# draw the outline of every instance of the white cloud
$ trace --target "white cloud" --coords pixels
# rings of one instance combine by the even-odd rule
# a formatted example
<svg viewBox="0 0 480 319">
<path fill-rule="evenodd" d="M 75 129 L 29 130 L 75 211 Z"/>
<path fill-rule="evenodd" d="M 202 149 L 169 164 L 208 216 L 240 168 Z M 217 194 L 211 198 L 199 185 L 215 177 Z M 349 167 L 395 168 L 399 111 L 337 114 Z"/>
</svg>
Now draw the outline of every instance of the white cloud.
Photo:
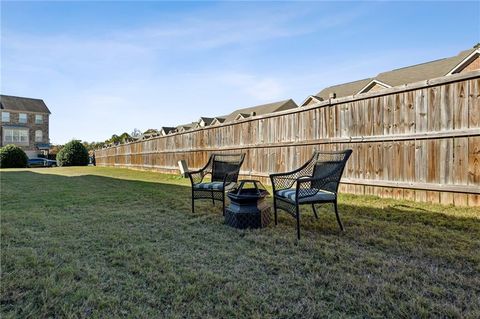
<svg viewBox="0 0 480 319">
<path fill-rule="evenodd" d="M 135 128 L 146 129 L 192 121 L 200 116 L 226 114 L 239 107 L 244 107 L 294 97 L 301 99 L 308 83 L 317 88 L 319 82 L 312 77 L 303 79 L 294 74 L 287 74 L 288 70 L 257 71 L 249 59 L 255 59 L 255 51 L 259 45 L 282 38 L 290 38 L 336 27 L 340 24 L 347 24 L 360 13 L 352 11 L 339 14 L 326 13 L 320 17 L 309 10 L 287 5 L 272 9 L 268 5 L 252 11 L 250 7 L 234 11 L 215 10 L 211 12 L 202 11 L 186 16 L 171 17 L 166 21 L 138 27 L 87 35 L 69 34 L 61 32 L 45 34 L 28 34 L 6 29 L 2 30 L 2 62 L 1 72 L 3 93 L 44 98 L 52 112 L 51 131 L 52 142 L 62 143 L 74 137 L 89 140 L 103 140 L 115 133 L 129 132 Z M 203 63 L 213 56 L 219 59 Z M 252 49 L 251 56 L 244 53 Z"/>
</svg>

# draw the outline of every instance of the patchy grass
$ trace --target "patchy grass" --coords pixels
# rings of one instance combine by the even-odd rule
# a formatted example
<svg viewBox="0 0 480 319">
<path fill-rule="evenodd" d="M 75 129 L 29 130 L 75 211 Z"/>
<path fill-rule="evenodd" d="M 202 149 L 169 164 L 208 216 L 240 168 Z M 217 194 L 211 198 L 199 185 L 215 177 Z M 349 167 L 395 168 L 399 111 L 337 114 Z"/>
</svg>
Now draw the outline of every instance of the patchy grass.
<svg viewBox="0 0 480 319">
<path fill-rule="evenodd" d="M 295 240 L 294 219 L 281 212 L 279 226 L 258 230 L 239 231 L 224 225 L 219 206 L 213 207 L 209 201 L 199 202 L 197 213 L 190 213 L 190 191 L 187 181 L 174 176 L 120 169 L 85 167 L 1 171 L 1 279 L 0 302 L 2 318 L 35 317 L 116 317 L 223 318 L 236 317 L 259 318 L 340 317 L 451 317 L 480 318 L 480 210 L 476 208 L 453 208 L 374 198 L 342 195 L 339 207 L 346 229 L 344 233 L 339 232 L 331 206 L 319 208 L 319 221 L 307 207 L 302 214 L 302 241 Z"/>
</svg>

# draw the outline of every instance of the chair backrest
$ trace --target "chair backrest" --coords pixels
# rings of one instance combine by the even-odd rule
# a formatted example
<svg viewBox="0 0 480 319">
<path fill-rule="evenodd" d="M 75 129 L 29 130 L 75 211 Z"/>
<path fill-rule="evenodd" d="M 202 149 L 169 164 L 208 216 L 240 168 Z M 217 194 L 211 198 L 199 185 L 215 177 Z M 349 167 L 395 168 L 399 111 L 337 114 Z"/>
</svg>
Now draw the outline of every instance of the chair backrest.
<svg viewBox="0 0 480 319">
<path fill-rule="evenodd" d="M 343 151 L 334 151 L 328 152 L 316 151 L 312 159 L 313 169 L 312 177 L 321 179 L 320 181 L 312 183 L 311 188 L 318 188 L 337 193 L 341 177 L 343 173 L 346 164 L 352 152 L 351 148 Z"/>
<path fill-rule="evenodd" d="M 245 153 L 241 153 L 239 154 L 212 154 L 210 159 L 212 167 L 212 182 L 219 181 L 223 181 L 227 173 L 233 173 L 234 176 L 229 181 L 237 181 L 240 168 L 244 160 Z"/>
</svg>

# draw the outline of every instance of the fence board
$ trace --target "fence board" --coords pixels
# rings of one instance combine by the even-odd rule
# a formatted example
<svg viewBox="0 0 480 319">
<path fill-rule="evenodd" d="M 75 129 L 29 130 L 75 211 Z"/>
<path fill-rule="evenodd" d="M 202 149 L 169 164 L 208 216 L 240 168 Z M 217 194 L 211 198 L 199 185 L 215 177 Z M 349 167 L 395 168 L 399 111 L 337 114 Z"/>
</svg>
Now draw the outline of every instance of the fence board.
<svg viewBox="0 0 480 319">
<path fill-rule="evenodd" d="M 116 146 L 96 151 L 97 165 L 150 169 L 165 172 L 176 172 L 176 162 L 184 158 L 191 169 L 203 167 L 212 152 L 246 152 L 246 159 L 241 173 L 268 182 L 268 173 L 294 169 L 307 160 L 314 150 L 334 150 L 353 148 L 353 154 L 345 169 L 343 191 L 354 193 L 458 205 L 480 205 L 480 72 L 462 75 L 456 75 L 366 94 L 322 102 L 316 105 L 268 115 L 247 118 L 239 121 Z"/>
</svg>

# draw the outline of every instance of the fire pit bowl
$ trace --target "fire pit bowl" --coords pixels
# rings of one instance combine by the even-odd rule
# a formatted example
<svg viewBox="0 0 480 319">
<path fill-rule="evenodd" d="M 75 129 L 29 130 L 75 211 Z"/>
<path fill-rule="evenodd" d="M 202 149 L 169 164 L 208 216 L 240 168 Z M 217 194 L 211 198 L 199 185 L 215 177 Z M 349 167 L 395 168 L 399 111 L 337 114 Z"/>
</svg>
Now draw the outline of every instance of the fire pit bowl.
<svg viewBox="0 0 480 319">
<path fill-rule="evenodd" d="M 261 228 L 265 227 L 269 224 L 271 217 L 271 208 L 265 199 L 269 194 L 260 181 L 254 180 L 240 180 L 237 187 L 236 187 L 226 195 L 230 198 L 230 205 L 226 208 L 225 217 L 225 224 L 239 229 L 252 228 Z"/>
</svg>

